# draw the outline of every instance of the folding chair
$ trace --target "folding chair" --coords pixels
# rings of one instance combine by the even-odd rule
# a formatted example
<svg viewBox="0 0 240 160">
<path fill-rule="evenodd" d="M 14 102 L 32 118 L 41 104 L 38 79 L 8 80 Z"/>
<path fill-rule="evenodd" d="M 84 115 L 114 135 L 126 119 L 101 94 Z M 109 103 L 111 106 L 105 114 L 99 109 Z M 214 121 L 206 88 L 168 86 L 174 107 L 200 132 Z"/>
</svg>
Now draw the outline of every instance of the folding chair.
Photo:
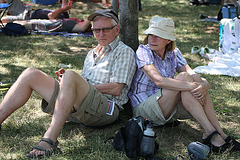
<svg viewBox="0 0 240 160">
<path fill-rule="evenodd" d="M 9 3 L 0 3 L 0 13 L 1 11 L 0 16 L 0 28 L 2 29 L 4 26 L 2 22 L 2 20 L 1 20 L 4 15 L 8 10 L 9 8 L 12 4 L 13 0 Z"/>
</svg>

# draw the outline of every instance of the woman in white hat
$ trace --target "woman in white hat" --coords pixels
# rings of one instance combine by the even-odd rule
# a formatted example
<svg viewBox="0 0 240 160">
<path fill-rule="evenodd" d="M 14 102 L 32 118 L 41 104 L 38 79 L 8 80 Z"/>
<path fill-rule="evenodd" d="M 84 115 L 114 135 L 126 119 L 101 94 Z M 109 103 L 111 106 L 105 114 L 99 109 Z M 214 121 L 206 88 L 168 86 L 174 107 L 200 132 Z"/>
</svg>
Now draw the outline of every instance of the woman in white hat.
<svg viewBox="0 0 240 160">
<path fill-rule="evenodd" d="M 181 51 L 176 46 L 174 32 L 174 23 L 171 19 L 159 17 L 158 16 L 152 18 L 149 23 L 149 28 L 143 33 L 147 35 L 144 41 L 144 45 L 140 45 L 136 53 L 137 70 L 136 71 L 129 94 L 130 101 L 133 108 L 133 116 L 142 116 L 147 119 L 152 120 L 155 126 L 162 125 L 173 119 L 184 119 L 194 117 L 199 122 L 203 129 L 203 143 L 208 144 L 214 152 L 221 152 L 231 147 L 231 151 L 240 151 L 240 143 L 235 140 L 231 137 L 226 135 L 221 128 L 216 116 L 212 102 L 208 92 L 210 86 L 206 79 L 202 78 L 191 69 L 182 55 Z M 174 75 L 178 72 L 177 76 Z"/>
</svg>

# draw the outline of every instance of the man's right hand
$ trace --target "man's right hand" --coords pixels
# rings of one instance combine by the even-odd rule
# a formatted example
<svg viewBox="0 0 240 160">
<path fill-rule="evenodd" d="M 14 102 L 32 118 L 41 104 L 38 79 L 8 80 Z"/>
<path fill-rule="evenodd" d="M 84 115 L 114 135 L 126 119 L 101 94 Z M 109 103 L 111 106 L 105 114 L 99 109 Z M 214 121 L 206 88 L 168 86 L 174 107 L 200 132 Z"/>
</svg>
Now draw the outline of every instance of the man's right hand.
<svg viewBox="0 0 240 160">
<path fill-rule="evenodd" d="M 55 72 L 55 73 L 57 76 L 59 80 L 60 82 L 61 80 L 61 79 L 64 73 L 65 73 L 65 69 L 63 68 L 61 68 L 61 69 Z"/>
</svg>

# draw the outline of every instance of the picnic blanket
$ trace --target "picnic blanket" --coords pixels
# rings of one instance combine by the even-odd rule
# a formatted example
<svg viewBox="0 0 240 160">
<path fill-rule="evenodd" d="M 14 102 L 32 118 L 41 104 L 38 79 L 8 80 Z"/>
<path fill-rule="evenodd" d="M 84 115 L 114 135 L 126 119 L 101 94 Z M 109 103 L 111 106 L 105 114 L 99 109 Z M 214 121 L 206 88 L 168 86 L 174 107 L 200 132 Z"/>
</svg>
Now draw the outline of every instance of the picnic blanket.
<svg viewBox="0 0 240 160">
<path fill-rule="evenodd" d="M 238 53 L 228 54 L 224 54 L 216 50 L 212 53 L 201 55 L 204 57 L 210 60 L 210 61 L 207 66 L 199 66 L 195 68 L 194 69 L 195 72 L 199 73 L 215 75 L 225 75 L 235 77 L 240 77 L 240 54 Z"/>
<path fill-rule="evenodd" d="M 218 18 L 214 17 L 208 17 L 210 18 L 206 18 L 199 20 L 201 21 L 210 22 L 214 22 L 219 23 L 220 21 L 216 19 Z"/>
<path fill-rule="evenodd" d="M 49 35 L 56 36 L 71 37 L 88 37 L 93 36 L 93 33 L 91 32 L 85 32 L 75 33 L 61 32 L 33 32 L 30 34 L 36 34 Z M 1 32 L 2 32 L 1 28 L 0 31 Z"/>
<path fill-rule="evenodd" d="M 37 34 L 48 35 L 56 36 L 71 37 L 88 37 L 93 35 L 93 33 L 91 32 L 85 32 L 75 33 L 61 32 L 33 32 Z"/>
</svg>

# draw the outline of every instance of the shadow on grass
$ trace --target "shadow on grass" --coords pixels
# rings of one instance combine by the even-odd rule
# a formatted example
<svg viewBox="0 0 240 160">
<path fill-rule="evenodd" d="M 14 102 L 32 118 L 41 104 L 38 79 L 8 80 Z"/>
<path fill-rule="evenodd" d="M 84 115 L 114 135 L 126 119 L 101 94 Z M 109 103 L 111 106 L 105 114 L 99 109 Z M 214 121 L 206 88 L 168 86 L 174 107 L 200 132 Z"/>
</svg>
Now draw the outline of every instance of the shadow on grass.
<svg viewBox="0 0 240 160">
<path fill-rule="evenodd" d="M 173 159 L 179 154 L 184 155 L 182 156 L 187 157 L 187 147 L 189 144 L 190 143 L 196 141 L 201 141 L 201 139 L 202 133 L 198 130 L 192 127 L 187 123 L 185 121 L 181 121 L 181 123 L 179 126 L 175 127 L 155 127 L 154 129 L 156 133 L 157 137 L 156 139 L 159 144 L 159 151 L 156 153 L 161 157 L 165 157 L 165 159 Z M 175 151 L 176 150 L 181 151 L 178 153 L 173 151 L 173 147 Z"/>
<path fill-rule="evenodd" d="M 4 74 L 0 73 L 0 80 L 5 80 L 1 82 L 4 83 L 14 83 L 19 75 L 20 75 L 23 70 L 26 69 L 25 67 L 13 65 L 11 64 L 4 64 L 3 67 L 7 69 L 5 70 L 8 70 L 8 73 Z"/>
<path fill-rule="evenodd" d="M 75 157 L 82 156 L 90 156 L 94 153 L 99 154 L 103 152 L 110 152 L 110 155 L 117 159 L 120 158 L 116 156 L 125 157 L 119 152 L 115 151 L 112 147 L 111 141 L 105 144 L 104 141 L 110 137 L 114 136 L 116 132 L 121 128 L 132 115 L 131 111 L 127 107 L 121 114 L 120 119 L 122 120 L 118 123 L 115 123 L 109 126 L 101 128 L 96 128 L 88 127 L 84 125 L 75 123 L 66 123 L 63 128 L 61 132 L 59 137 L 60 145 L 59 145 L 62 149 L 63 153 L 58 156 L 68 157 L 71 159 Z M 155 127 L 154 129 L 157 136 L 156 140 L 159 144 L 160 148 L 156 154 L 157 156 L 161 157 L 165 157 L 165 159 L 173 159 L 176 155 L 180 154 L 187 157 L 187 147 L 190 142 L 197 141 L 201 141 L 202 134 L 198 124 L 195 124 L 194 120 L 189 120 L 187 121 L 181 121 L 180 125 L 176 127 Z M 28 151 L 34 146 L 38 144 L 38 142 L 44 134 L 46 127 L 50 122 L 51 116 L 46 115 L 38 118 L 35 117 L 34 119 L 16 126 L 15 121 L 8 122 L 7 126 L 3 125 L 3 129 L 1 132 L 1 138 L 3 145 L 11 148 L 13 152 L 22 151 L 26 152 L 26 149 Z M 17 137 L 17 141 L 12 138 L 9 142 L 9 133 L 11 133 L 11 137 Z M 25 148 L 20 148 L 24 145 Z M 175 151 L 171 150 L 174 148 Z"/>
</svg>

